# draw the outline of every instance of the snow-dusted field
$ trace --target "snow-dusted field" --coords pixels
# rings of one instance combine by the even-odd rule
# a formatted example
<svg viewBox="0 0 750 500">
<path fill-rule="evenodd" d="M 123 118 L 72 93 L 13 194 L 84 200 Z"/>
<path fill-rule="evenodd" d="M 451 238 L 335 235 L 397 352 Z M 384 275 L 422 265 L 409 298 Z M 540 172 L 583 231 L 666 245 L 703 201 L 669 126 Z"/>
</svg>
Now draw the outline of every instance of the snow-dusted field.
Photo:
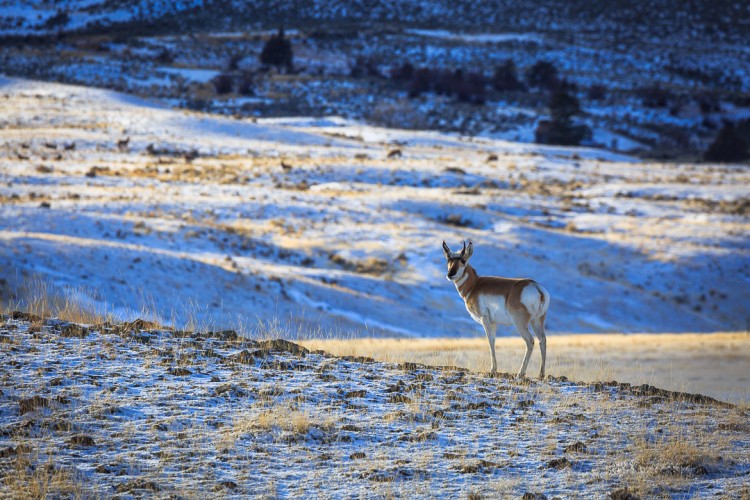
<svg viewBox="0 0 750 500">
<path fill-rule="evenodd" d="M 547 325 L 551 332 L 635 332 L 744 330 L 748 327 L 750 248 L 747 189 L 750 179 L 747 167 L 730 165 L 653 163 L 592 149 L 548 147 L 436 133 L 377 128 L 339 118 L 243 120 L 186 112 L 114 92 L 8 78 L 0 79 L 0 273 L 10 291 L 37 274 L 95 311 L 126 319 L 145 314 L 165 324 L 256 329 L 259 322 L 288 336 L 361 336 L 381 334 L 420 337 L 470 336 L 478 334 L 451 284 L 445 280 L 441 241 L 473 240 L 476 248 L 473 262 L 480 273 L 532 277 L 544 284 L 554 297 Z"/>
<path fill-rule="evenodd" d="M 504 375 L 495 378 L 455 368 L 442 369 L 413 364 L 386 364 L 362 358 L 337 358 L 283 341 L 250 341 L 230 332 L 177 332 L 143 323 L 87 326 L 14 314 L 0 316 L 0 491 L 3 497 L 207 497 L 327 498 L 368 497 L 517 498 L 529 493 L 551 497 L 629 498 L 661 496 L 684 498 L 711 496 L 742 498 L 748 494 L 750 431 L 747 410 L 704 397 L 618 383 L 583 384 L 560 379 L 517 382 Z"/>
</svg>

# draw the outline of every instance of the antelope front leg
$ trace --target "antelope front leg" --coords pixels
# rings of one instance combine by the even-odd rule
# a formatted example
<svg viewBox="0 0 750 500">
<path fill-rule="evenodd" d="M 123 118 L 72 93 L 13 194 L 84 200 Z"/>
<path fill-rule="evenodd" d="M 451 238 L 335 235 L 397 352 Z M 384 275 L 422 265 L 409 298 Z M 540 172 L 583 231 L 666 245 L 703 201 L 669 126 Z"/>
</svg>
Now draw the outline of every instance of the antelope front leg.
<svg viewBox="0 0 750 500">
<path fill-rule="evenodd" d="M 489 343 L 489 347 L 491 359 L 491 373 L 496 373 L 497 369 L 497 365 L 495 351 L 496 325 L 487 318 L 482 318 L 482 325 L 484 329 Z"/>
</svg>

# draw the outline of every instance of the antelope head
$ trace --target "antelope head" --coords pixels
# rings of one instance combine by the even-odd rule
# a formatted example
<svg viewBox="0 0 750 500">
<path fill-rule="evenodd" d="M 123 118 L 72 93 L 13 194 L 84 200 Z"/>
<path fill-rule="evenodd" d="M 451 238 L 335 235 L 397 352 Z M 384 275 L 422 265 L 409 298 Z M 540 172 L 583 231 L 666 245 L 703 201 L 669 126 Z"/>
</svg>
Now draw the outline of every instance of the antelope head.
<svg viewBox="0 0 750 500">
<path fill-rule="evenodd" d="M 447 262 L 448 272 L 446 276 L 447 279 L 454 282 L 460 279 L 464 274 L 467 263 L 473 252 L 473 244 L 470 240 L 468 248 L 464 240 L 462 250 L 459 252 L 452 252 L 443 240 L 443 248 Z"/>
</svg>

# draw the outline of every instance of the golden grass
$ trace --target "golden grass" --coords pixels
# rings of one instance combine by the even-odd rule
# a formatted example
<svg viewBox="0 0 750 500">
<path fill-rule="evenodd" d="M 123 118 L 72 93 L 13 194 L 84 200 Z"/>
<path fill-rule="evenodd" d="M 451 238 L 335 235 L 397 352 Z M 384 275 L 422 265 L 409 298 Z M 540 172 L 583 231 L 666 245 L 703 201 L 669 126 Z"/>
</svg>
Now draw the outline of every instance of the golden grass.
<svg viewBox="0 0 750 500">
<path fill-rule="evenodd" d="M 590 381 L 614 380 L 636 384 L 648 384 L 671 390 L 700 393 L 725 400 L 741 402 L 750 400 L 750 333 L 746 332 L 698 334 L 577 334 L 548 336 L 547 373 L 556 376 L 565 376 L 573 380 Z M 465 339 L 318 339 L 300 341 L 302 345 L 312 350 L 320 349 L 339 356 L 351 355 L 371 357 L 381 361 L 394 362 L 413 362 L 431 365 L 452 365 L 476 371 L 486 371 L 490 368 L 487 341 L 483 338 Z M 496 340 L 496 347 L 499 371 L 513 374 L 517 371 L 523 358 L 525 347 L 520 337 L 501 337 Z M 539 370 L 540 354 L 536 345 L 526 374 L 535 377 Z"/>
<path fill-rule="evenodd" d="M 40 276 L 36 275 L 25 279 L 14 289 L 0 295 L 10 297 L 0 307 L 0 311 L 7 312 L 14 310 L 20 310 L 44 318 L 58 318 L 65 321 L 84 324 L 102 323 L 106 318 L 91 304 L 86 304 L 80 297 L 87 295 L 83 289 L 63 289 L 56 287 L 48 280 Z"/>
<path fill-rule="evenodd" d="M 85 489 L 83 482 L 68 470 L 56 467 L 51 457 L 47 462 L 34 464 L 31 458 L 26 456 L 19 456 L 16 462 L 16 468 L 2 479 L 0 491 L 4 491 L 3 497 L 15 499 L 75 498 L 83 498 Z"/>
<path fill-rule="evenodd" d="M 614 380 L 636 384 L 648 384 L 671 390 L 699 393 L 727 401 L 750 404 L 750 332 L 724 332 L 707 334 L 561 334 L 548 336 L 547 374 L 583 381 L 603 381 Z M 312 350 L 322 350 L 338 356 L 365 356 L 388 362 L 414 362 L 430 365 L 445 365 L 462 367 L 475 371 L 486 371 L 490 368 L 487 341 L 481 337 L 452 339 L 333 339 L 320 330 L 299 343 Z M 11 297 L 0 305 L 0 313 L 17 309 L 45 318 L 55 317 L 65 321 L 87 324 L 102 323 L 113 318 L 80 298 L 91 296 L 91 290 L 59 288 L 43 277 L 34 276 L 24 279 L 12 290 L 5 290 L 0 296 Z M 523 358 L 525 347 L 519 336 L 498 337 L 496 345 L 499 372 L 516 373 Z M 301 331 L 292 332 L 290 326 L 277 320 L 259 321 L 254 325 L 240 325 L 240 331 L 255 339 L 301 337 Z M 198 331 L 217 329 L 213 322 L 188 319 L 183 329 Z M 537 344 L 526 374 L 532 377 L 538 373 L 540 358 Z M 142 317 L 157 317 L 153 301 L 143 297 L 142 302 Z M 189 302 L 185 307 L 189 317 L 197 317 L 201 306 Z"/>
</svg>

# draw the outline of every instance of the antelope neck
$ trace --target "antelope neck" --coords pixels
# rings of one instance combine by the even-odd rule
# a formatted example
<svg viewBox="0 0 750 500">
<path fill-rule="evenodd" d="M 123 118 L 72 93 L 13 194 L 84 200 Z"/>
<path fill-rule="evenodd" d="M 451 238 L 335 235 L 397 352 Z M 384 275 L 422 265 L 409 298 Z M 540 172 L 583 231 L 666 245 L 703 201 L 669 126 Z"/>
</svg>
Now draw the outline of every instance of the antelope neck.
<svg viewBox="0 0 750 500">
<path fill-rule="evenodd" d="M 464 273 L 459 279 L 455 281 L 455 285 L 459 294 L 462 298 L 466 299 L 471 292 L 472 288 L 473 288 L 477 278 L 477 273 L 471 266 L 467 264 L 464 269 Z"/>
</svg>

